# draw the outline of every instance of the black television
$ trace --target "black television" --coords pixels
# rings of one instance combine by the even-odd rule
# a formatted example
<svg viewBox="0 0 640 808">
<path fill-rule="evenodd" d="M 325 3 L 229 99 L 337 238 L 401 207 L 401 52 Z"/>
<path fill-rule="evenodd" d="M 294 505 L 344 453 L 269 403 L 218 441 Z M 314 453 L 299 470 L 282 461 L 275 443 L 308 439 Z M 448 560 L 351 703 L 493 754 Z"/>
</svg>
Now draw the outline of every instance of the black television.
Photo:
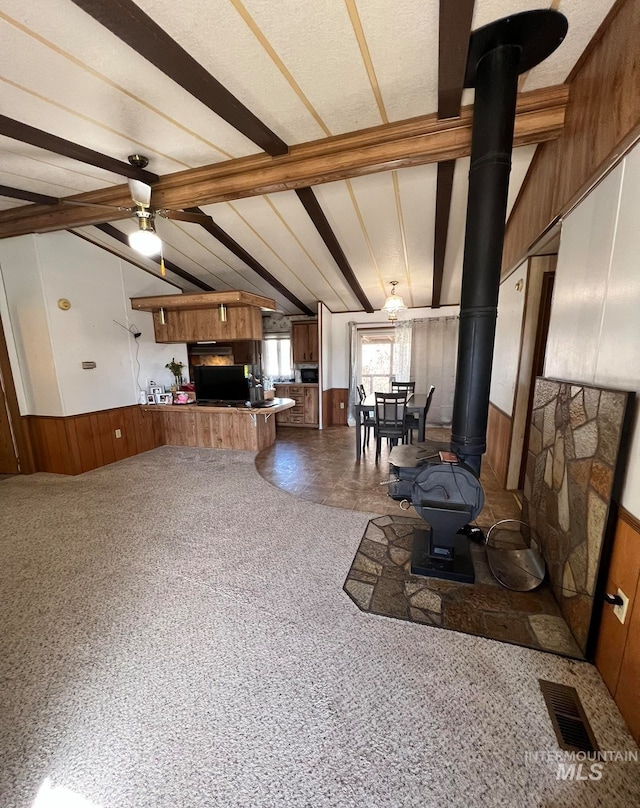
<svg viewBox="0 0 640 808">
<path fill-rule="evenodd" d="M 237 365 L 207 366 L 201 365 L 194 367 L 194 379 L 196 399 L 197 403 L 204 404 L 211 402 L 245 402 L 250 400 L 249 381 L 245 374 L 245 365 Z"/>
</svg>

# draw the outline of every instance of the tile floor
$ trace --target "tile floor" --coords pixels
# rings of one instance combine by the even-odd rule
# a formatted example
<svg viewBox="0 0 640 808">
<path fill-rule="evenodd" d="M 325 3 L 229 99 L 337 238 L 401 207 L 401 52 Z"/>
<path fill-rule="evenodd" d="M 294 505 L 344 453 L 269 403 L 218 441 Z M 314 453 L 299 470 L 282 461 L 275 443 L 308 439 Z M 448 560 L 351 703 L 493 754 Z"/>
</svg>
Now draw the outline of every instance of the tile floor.
<svg viewBox="0 0 640 808">
<path fill-rule="evenodd" d="M 278 428 L 276 444 L 257 455 L 256 463 L 259 473 L 274 485 L 299 497 L 316 503 L 380 514 L 415 515 L 415 511 L 403 512 L 398 503 L 387 496 L 386 485 L 380 484 L 388 479 L 388 447 L 384 443 L 379 463 L 375 464 L 375 444 L 372 437 L 369 446 L 363 453 L 360 463 L 355 461 L 355 439 L 354 428 L 339 426 L 320 430 L 285 427 Z M 515 496 L 501 488 L 491 468 L 485 463 L 482 469 L 481 477 L 486 499 L 485 506 L 476 523 L 486 528 L 500 519 L 520 518 L 520 507 Z M 428 426 L 426 433 L 427 440 L 449 441 L 450 429 Z"/>
<path fill-rule="evenodd" d="M 345 581 L 345 591 L 363 611 L 428 624 L 578 658 L 580 654 L 547 584 L 530 593 L 510 592 L 499 585 L 490 573 L 484 546 L 471 545 L 477 583 L 470 585 L 411 575 L 409 557 L 413 528 L 425 525 L 413 509 L 402 511 L 398 503 L 387 496 L 384 481 L 389 477 L 388 448 L 385 444 L 379 463 L 375 464 L 375 446 L 372 440 L 358 464 L 355 459 L 355 437 L 353 427 L 331 427 L 323 430 L 280 428 L 275 445 L 257 455 L 256 465 L 260 474 L 274 485 L 302 499 L 351 510 L 359 510 L 382 515 L 370 522 Z M 517 497 L 501 488 L 492 470 L 485 461 L 481 474 L 486 504 L 475 522 L 485 530 L 500 519 L 519 519 L 521 511 Z M 427 440 L 448 441 L 451 431 L 443 428 L 427 428 Z"/>
</svg>

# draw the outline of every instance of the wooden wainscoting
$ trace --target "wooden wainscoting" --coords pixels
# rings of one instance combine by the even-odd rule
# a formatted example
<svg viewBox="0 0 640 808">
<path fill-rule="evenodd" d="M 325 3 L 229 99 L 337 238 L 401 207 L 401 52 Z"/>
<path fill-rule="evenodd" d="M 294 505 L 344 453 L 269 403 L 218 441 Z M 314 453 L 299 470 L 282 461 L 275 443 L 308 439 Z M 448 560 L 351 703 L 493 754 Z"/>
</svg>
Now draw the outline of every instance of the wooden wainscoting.
<svg viewBox="0 0 640 808">
<path fill-rule="evenodd" d="M 128 406 L 73 416 L 59 417 L 27 416 L 33 451 L 36 471 L 73 475 L 82 473 L 163 445 L 164 439 L 161 420 L 154 418 L 137 405 Z M 120 430 L 121 438 L 115 438 L 116 430 Z"/>
<path fill-rule="evenodd" d="M 640 700 L 639 695 L 640 673 L 640 522 L 621 508 L 616 530 L 606 589 L 608 593 L 616 594 L 619 587 L 627 596 L 629 601 L 625 623 L 621 624 L 615 615 L 612 606 L 604 604 L 595 657 L 595 664 L 618 706 L 636 741 L 640 744 Z"/>
<path fill-rule="evenodd" d="M 140 408 L 156 423 L 161 424 L 160 428 L 164 444 L 182 446 L 259 451 L 272 445 L 276 437 L 276 415 L 264 410 L 258 413 L 253 413 L 234 408 L 226 410 L 219 408 L 167 406 L 156 405 Z"/>
<path fill-rule="evenodd" d="M 487 429 L 487 446 L 486 459 L 493 470 L 501 486 L 506 488 L 512 433 L 512 418 L 490 402 Z"/>
<path fill-rule="evenodd" d="M 327 390 L 323 390 L 323 427 L 345 425 L 347 425 L 348 407 L 348 402 L 349 392 L 347 388 L 332 388 Z"/>
</svg>

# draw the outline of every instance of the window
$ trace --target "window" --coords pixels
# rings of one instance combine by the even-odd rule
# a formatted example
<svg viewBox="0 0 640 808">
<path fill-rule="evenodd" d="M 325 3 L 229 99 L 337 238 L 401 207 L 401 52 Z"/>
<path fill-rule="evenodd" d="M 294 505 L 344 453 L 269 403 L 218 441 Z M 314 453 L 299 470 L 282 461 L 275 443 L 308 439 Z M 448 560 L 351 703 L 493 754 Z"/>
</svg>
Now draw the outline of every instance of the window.
<svg viewBox="0 0 640 808">
<path fill-rule="evenodd" d="M 359 333 L 359 371 L 358 375 L 368 395 L 374 392 L 389 392 L 391 388 L 391 381 L 395 379 L 394 370 L 394 350 L 395 334 L 393 328 L 371 329 Z"/>
<path fill-rule="evenodd" d="M 291 340 L 289 335 L 273 334 L 275 335 L 266 335 L 263 342 L 263 375 L 275 379 L 290 379 L 292 375 L 291 350 Z"/>
</svg>

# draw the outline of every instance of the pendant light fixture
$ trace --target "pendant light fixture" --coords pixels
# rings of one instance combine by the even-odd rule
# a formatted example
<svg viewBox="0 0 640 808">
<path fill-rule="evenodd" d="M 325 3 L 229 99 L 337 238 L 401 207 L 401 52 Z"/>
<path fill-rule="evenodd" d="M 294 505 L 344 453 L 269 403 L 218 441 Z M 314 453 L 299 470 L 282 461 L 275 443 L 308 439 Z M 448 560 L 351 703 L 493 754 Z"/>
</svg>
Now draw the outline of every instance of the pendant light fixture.
<svg viewBox="0 0 640 808">
<path fill-rule="evenodd" d="M 391 281 L 391 293 L 387 298 L 382 309 L 382 310 L 387 312 L 389 322 L 390 321 L 397 321 L 397 312 L 406 310 L 407 308 L 404 303 L 402 297 L 396 295 L 395 288 L 399 282 L 395 281 Z"/>
</svg>

